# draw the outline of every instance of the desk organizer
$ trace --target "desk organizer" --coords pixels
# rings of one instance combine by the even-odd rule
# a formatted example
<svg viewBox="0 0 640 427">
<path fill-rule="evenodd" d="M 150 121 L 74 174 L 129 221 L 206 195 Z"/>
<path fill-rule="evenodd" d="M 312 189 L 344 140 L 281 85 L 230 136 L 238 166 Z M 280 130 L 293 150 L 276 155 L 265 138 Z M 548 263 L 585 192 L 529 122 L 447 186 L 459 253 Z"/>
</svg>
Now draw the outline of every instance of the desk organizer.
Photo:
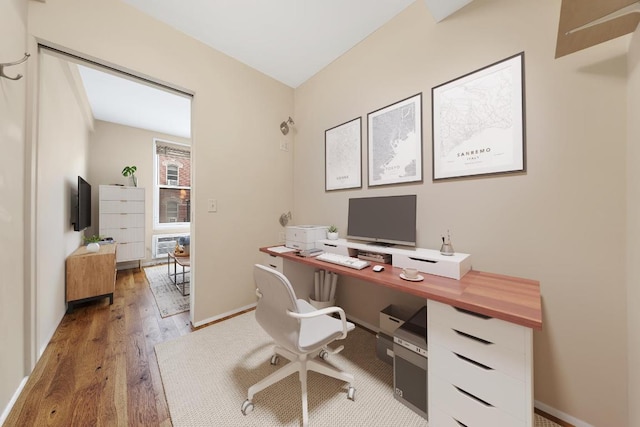
<svg viewBox="0 0 640 427">
<path fill-rule="evenodd" d="M 358 251 L 376 252 L 382 254 L 389 254 L 392 258 L 391 264 L 395 267 L 402 268 L 410 267 L 415 268 L 424 273 L 456 279 L 458 280 L 471 270 L 471 255 L 462 253 L 456 253 L 450 256 L 441 255 L 438 250 L 420 248 L 398 247 L 383 247 L 357 242 L 349 241 L 345 239 L 339 239 L 337 240 L 319 240 L 316 246 L 326 252 L 334 253 L 348 256 L 357 257 Z"/>
</svg>

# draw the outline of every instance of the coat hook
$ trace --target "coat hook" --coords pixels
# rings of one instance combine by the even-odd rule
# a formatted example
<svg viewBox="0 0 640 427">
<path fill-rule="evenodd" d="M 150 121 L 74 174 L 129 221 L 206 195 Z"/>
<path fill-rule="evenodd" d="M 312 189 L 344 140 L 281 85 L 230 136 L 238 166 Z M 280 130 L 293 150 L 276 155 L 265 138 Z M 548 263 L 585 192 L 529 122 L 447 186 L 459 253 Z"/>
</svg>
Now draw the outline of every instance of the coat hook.
<svg viewBox="0 0 640 427">
<path fill-rule="evenodd" d="M 3 77 L 12 80 L 18 80 L 22 78 L 24 76 L 21 74 L 17 74 L 17 76 L 13 77 L 6 75 L 4 71 L 4 67 L 13 66 L 18 65 L 24 62 L 30 57 L 30 53 L 25 53 L 25 56 L 20 60 L 14 62 L 6 63 L 0 63 L 0 77 Z"/>
</svg>

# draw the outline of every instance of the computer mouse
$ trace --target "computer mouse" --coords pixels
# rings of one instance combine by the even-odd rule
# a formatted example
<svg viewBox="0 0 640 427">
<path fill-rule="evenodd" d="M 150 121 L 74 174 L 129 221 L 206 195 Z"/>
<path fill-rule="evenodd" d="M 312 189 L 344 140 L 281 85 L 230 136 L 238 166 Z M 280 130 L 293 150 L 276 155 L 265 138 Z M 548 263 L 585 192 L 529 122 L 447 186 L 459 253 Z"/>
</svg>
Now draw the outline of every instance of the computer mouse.
<svg viewBox="0 0 640 427">
<path fill-rule="evenodd" d="M 373 267 L 373 271 L 376 272 L 380 272 L 384 270 L 384 267 L 380 265 L 376 265 Z"/>
</svg>

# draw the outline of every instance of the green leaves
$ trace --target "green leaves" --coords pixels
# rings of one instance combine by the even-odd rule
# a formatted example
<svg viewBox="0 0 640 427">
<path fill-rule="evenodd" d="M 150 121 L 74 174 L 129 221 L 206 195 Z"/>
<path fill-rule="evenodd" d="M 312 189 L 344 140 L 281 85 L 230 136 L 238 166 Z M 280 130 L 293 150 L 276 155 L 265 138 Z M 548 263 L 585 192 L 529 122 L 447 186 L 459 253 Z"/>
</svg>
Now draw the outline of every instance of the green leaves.
<svg viewBox="0 0 640 427">
<path fill-rule="evenodd" d="M 136 166 L 125 166 L 122 171 L 122 175 L 126 177 L 131 176 L 136 172 L 137 168 Z"/>
</svg>

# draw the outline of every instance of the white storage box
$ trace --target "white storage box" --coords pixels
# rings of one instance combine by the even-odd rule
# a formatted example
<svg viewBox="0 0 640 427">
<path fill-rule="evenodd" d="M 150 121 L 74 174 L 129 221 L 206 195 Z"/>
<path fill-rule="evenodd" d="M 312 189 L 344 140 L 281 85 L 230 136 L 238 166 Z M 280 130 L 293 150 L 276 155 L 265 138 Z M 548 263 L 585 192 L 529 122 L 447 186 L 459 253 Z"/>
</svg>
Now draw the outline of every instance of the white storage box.
<svg viewBox="0 0 640 427">
<path fill-rule="evenodd" d="M 285 246 L 290 248 L 302 250 L 311 249 L 316 247 L 316 242 L 326 238 L 328 226 L 312 225 L 301 225 L 297 226 L 288 226 L 285 230 Z"/>
<path fill-rule="evenodd" d="M 392 337 L 396 329 L 402 325 L 411 315 L 411 311 L 392 304 L 383 309 L 379 314 L 379 323 L 380 331 L 388 336 Z"/>
<path fill-rule="evenodd" d="M 405 268 L 409 267 L 418 269 L 421 272 L 456 279 L 462 278 L 465 274 L 471 270 L 471 256 L 467 254 L 457 253 L 451 256 L 442 256 L 438 250 L 418 249 L 412 253 L 393 253 L 393 267 Z"/>
</svg>

